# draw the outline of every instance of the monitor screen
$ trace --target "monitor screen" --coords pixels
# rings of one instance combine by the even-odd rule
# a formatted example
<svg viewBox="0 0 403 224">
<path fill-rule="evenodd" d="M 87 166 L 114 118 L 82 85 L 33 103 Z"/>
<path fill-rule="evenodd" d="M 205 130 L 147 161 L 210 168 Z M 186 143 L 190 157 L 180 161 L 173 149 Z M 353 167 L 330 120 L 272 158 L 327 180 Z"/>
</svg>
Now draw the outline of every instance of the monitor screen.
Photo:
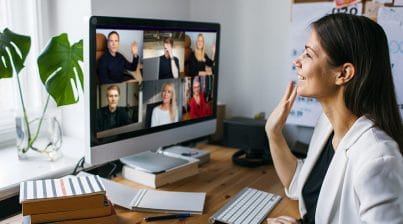
<svg viewBox="0 0 403 224">
<path fill-rule="evenodd" d="M 93 16 L 90 19 L 89 46 L 90 91 L 89 95 L 91 147 L 88 156 L 91 164 L 98 164 L 103 163 L 136 153 L 178 143 L 210 134 L 215 131 L 215 126 L 217 99 L 218 65 L 220 26 L 216 23 L 127 18 Z"/>
</svg>

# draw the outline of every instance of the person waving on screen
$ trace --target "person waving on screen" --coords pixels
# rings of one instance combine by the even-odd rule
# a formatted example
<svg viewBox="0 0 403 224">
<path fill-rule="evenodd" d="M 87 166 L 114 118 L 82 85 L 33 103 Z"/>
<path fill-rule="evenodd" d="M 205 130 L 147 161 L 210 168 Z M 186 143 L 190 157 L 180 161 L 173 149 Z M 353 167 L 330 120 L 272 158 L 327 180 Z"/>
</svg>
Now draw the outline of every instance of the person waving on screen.
<svg viewBox="0 0 403 224">
<path fill-rule="evenodd" d="M 101 84 L 116 83 L 122 82 L 134 79 L 134 76 L 129 73 L 128 70 L 135 71 L 137 67 L 139 57 L 138 56 L 138 46 L 136 41 L 132 42 L 131 47 L 131 52 L 133 56 L 132 62 L 129 62 L 119 51 L 120 39 L 119 35 L 116 31 L 112 31 L 108 34 L 107 43 L 107 49 L 100 59 L 98 64 L 99 80 Z"/>
</svg>

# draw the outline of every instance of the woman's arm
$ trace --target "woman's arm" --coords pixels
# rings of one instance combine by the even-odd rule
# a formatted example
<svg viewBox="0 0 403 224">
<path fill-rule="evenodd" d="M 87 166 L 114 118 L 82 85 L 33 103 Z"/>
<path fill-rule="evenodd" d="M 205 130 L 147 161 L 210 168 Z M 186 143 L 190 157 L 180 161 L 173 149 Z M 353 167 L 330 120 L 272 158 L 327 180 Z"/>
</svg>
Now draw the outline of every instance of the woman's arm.
<svg viewBox="0 0 403 224">
<path fill-rule="evenodd" d="M 265 126 L 266 132 L 275 169 L 284 187 L 288 188 L 289 187 L 295 172 L 297 165 L 297 159 L 291 152 L 282 133 L 282 130 L 284 126 L 297 94 L 297 89 L 293 82 L 290 82 L 284 95 L 282 99 L 277 106 L 273 111 L 269 117 L 267 121 Z"/>
</svg>

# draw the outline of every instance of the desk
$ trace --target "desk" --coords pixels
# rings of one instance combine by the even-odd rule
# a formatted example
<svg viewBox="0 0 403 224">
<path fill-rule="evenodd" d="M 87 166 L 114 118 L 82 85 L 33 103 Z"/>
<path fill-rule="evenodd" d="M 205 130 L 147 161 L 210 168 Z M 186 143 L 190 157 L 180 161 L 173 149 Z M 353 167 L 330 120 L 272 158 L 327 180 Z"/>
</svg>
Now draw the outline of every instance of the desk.
<svg viewBox="0 0 403 224">
<path fill-rule="evenodd" d="M 196 148 L 209 150 L 211 154 L 210 161 L 206 164 L 200 167 L 200 173 L 196 175 L 162 187 L 158 190 L 179 191 L 206 192 L 206 200 L 203 215 L 195 215 L 184 220 L 172 220 L 160 221 L 157 223 L 203 224 L 208 223 L 208 218 L 222 207 L 229 199 L 229 198 L 237 193 L 244 187 L 248 186 L 274 193 L 281 195 L 283 198 L 280 202 L 269 215 L 269 217 L 276 217 L 282 215 L 288 215 L 299 218 L 298 205 L 297 201 L 291 200 L 286 197 L 283 188 L 277 175 L 272 165 L 268 165 L 255 168 L 249 168 L 237 166 L 232 163 L 231 158 L 236 149 L 212 145 L 198 144 Z M 118 206 L 116 208 L 119 218 L 119 223 L 124 224 L 136 224 L 145 223 L 143 218 L 147 216 L 161 215 L 157 213 L 147 213 L 133 212 Z M 119 183 L 138 188 L 149 188 L 142 185 L 128 181 L 121 177 L 113 179 Z"/>
<path fill-rule="evenodd" d="M 299 218 L 298 205 L 297 201 L 291 200 L 285 197 L 284 190 L 277 175 L 272 165 L 268 165 L 255 168 L 249 168 L 237 166 L 232 163 L 231 158 L 236 149 L 212 145 L 198 144 L 196 148 L 208 150 L 211 154 L 210 161 L 206 164 L 200 167 L 200 173 L 196 175 L 162 187 L 158 190 L 205 192 L 207 193 L 203 215 L 195 215 L 189 218 L 182 220 L 170 220 L 154 222 L 152 223 L 172 224 L 203 224 L 208 223 L 209 217 L 221 208 L 229 199 L 229 198 L 237 193 L 244 187 L 248 186 L 278 194 L 283 197 L 279 204 L 275 207 L 269 215 L 269 217 L 276 217 L 282 215 L 287 215 Z M 162 215 L 163 213 L 154 213 L 134 212 L 118 206 L 115 207 L 118 214 L 119 224 L 137 224 L 146 223 L 143 218 L 149 216 Z M 126 180 L 122 177 L 118 177 L 113 180 L 128 186 L 139 188 L 148 188 L 148 187 Z M 11 218 L 0 223 L 21 223 L 21 215 Z"/>
</svg>

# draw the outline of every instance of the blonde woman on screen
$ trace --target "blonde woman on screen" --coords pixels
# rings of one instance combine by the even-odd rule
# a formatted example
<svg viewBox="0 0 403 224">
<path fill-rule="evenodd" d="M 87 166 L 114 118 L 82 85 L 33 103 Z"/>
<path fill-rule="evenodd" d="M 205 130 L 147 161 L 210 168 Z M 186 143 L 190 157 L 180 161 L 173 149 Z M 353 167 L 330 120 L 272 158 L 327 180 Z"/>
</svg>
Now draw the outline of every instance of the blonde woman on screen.
<svg viewBox="0 0 403 224">
<path fill-rule="evenodd" d="M 194 51 L 190 58 L 189 63 L 189 68 L 190 76 L 195 77 L 195 76 L 199 76 L 212 75 L 212 70 L 214 63 L 215 51 L 215 47 L 213 44 L 212 53 L 212 59 L 209 58 L 205 51 L 205 42 L 204 37 L 202 33 L 201 33 L 197 35 L 196 46 Z"/>
<path fill-rule="evenodd" d="M 152 113 L 151 122 L 151 127 L 168 124 L 170 123 L 177 122 L 178 120 L 178 112 L 176 98 L 175 88 L 174 84 L 170 82 L 167 82 L 162 85 L 161 95 L 162 101 L 162 103 L 154 108 Z"/>
</svg>

